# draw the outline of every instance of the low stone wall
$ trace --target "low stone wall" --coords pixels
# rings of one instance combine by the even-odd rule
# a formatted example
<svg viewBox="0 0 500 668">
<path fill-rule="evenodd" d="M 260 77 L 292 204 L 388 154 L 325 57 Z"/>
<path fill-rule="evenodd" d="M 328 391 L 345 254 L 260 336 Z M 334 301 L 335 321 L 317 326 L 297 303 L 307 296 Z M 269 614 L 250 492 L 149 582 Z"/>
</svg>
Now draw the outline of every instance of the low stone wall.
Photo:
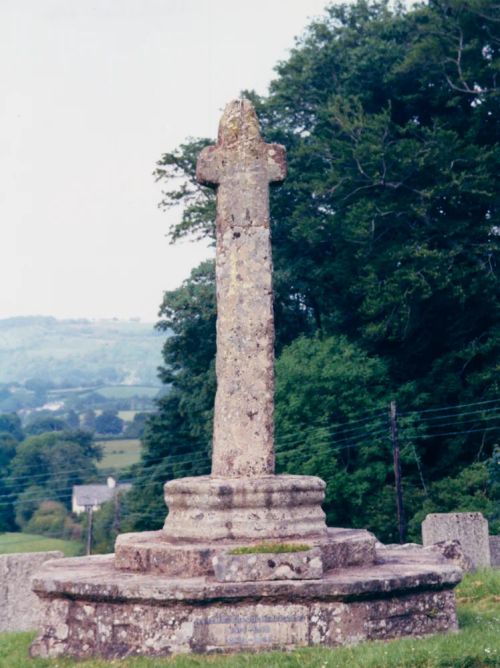
<svg viewBox="0 0 500 668">
<path fill-rule="evenodd" d="M 38 598 L 31 589 L 31 581 L 33 576 L 46 560 L 61 558 L 65 555 L 59 551 L 50 552 L 19 553 L 0 555 L 0 632 L 7 632 L 33 630 L 38 629 L 41 610 L 41 606 Z"/>
<path fill-rule="evenodd" d="M 489 536 L 490 554 L 491 566 L 494 568 L 500 568 L 500 535 L 496 535 L 494 536 Z"/>
</svg>

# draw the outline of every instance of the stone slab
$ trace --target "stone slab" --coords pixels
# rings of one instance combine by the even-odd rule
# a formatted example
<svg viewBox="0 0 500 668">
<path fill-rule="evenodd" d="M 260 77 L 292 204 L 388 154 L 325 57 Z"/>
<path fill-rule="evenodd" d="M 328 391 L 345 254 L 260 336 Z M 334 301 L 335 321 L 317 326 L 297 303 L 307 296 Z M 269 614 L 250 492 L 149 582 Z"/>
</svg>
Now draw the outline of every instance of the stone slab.
<svg viewBox="0 0 500 668">
<path fill-rule="evenodd" d="M 490 557 L 491 567 L 496 568 L 500 568 L 500 534 L 495 536 L 489 536 L 490 553 Z"/>
<path fill-rule="evenodd" d="M 115 564 L 118 569 L 133 571 L 154 573 L 176 578 L 187 578 L 214 574 L 213 559 L 230 549 L 226 543 L 172 543 L 166 540 L 164 531 L 125 534 L 118 536 L 115 548 Z M 375 560 L 375 537 L 371 533 L 364 530 L 329 528 L 325 536 L 305 541 L 313 547 L 320 547 L 324 570 L 351 566 L 372 565 Z M 236 541 L 229 544 L 230 548 L 252 545 L 256 542 L 240 542 Z"/>
<path fill-rule="evenodd" d="M 213 578 L 171 579 L 148 574 L 123 572 L 114 568 L 112 555 L 60 560 L 47 564 L 34 580 L 34 587 L 44 606 L 40 635 L 32 646 L 32 656 L 57 656 L 66 655 L 82 658 L 98 655 L 108 658 L 142 655 L 158 656 L 181 652 L 224 652 L 278 648 L 282 649 L 310 645 L 336 645 L 374 639 L 385 639 L 409 635 L 418 635 L 457 630 L 453 588 L 461 579 L 461 570 L 436 552 L 419 550 L 404 553 L 388 550 L 373 567 L 332 570 L 320 580 L 220 583 Z"/>
<path fill-rule="evenodd" d="M 46 560 L 63 558 L 63 553 L 59 551 L 50 552 L 18 553 L 0 555 L 0 632 L 28 631 L 38 628 L 41 606 L 38 598 L 33 592 L 31 586 L 31 578 Z"/>
<path fill-rule="evenodd" d="M 312 549 L 295 552 L 235 554 L 224 552 L 212 559 L 215 577 L 218 582 L 235 582 L 281 580 L 299 580 L 320 579 L 323 575 L 323 562 L 320 548 L 310 548 Z"/>
<path fill-rule="evenodd" d="M 422 524 L 422 535 L 424 547 L 443 541 L 458 540 L 464 554 L 470 561 L 472 569 L 490 566 L 490 549 L 488 531 L 488 523 L 481 513 L 477 512 L 467 513 L 439 513 L 427 515 Z"/>
</svg>

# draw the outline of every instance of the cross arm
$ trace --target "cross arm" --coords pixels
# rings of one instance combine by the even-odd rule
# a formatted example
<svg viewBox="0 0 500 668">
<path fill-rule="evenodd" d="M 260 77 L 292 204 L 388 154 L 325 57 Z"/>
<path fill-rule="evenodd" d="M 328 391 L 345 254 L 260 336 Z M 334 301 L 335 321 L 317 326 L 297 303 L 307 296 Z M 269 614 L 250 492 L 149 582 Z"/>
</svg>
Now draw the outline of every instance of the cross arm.
<svg viewBox="0 0 500 668">
<path fill-rule="evenodd" d="M 278 182 L 283 181 L 286 177 L 287 172 L 286 151 L 285 147 L 279 144 L 269 144 L 267 147 L 267 155 L 268 177 L 270 182 Z"/>
<path fill-rule="evenodd" d="M 196 180 L 204 185 L 212 186 L 219 185 L 222 172 L 222 169 L 219 158 L 219 147 L 216 145 L 206 147 L 203 149 L 198 158 L 196 168 Z"/>
</svg>

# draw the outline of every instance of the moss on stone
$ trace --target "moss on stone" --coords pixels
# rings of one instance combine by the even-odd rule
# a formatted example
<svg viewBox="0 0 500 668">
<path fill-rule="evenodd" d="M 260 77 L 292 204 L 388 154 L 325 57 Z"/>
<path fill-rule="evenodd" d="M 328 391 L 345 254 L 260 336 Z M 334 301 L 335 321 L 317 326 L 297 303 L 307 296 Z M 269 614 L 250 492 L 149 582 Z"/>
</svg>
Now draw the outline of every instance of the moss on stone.
<svg viewBox="0 0 500 668">
<path fill-rule="evenodd" d="M 311 546 L 306 544 L 282 543 L 261 543 L 250 546 L 243 546 L 235 548 L 228 553 L 231 555 L 236 555 L 268 553 L 288 553 L 306 551 L 312 548 Z"/>
</svg>

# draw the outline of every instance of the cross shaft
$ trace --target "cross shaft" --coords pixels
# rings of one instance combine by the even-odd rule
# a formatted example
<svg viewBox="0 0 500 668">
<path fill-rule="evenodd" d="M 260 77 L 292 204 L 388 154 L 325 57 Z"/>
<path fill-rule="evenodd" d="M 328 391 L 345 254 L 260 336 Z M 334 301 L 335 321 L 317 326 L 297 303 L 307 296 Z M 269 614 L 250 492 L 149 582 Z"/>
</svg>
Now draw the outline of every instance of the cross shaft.
<svg viewBox="0 0 500 668">
<path fill-rule="evenodd" d="M 217 187 L 216 253 L 217 309 L 217 356 L 216 360 L 217 390 L 215 404 L 212 463 L 212 475 L 224 477 L 259 476 L 274 473 L 274 337 L 272 273 L 269 214 L 269 182 L 284 180 L 286 173 L 285 149 L 280 144 L 265 144 L 260 135 L 258 121 L 252 104 L 247 100 L 236 100 L 227 105 L 221 119 L 217 144 L 203 149 L 197 164 L 197 177 L 200 182 Z"/>
</svg>

